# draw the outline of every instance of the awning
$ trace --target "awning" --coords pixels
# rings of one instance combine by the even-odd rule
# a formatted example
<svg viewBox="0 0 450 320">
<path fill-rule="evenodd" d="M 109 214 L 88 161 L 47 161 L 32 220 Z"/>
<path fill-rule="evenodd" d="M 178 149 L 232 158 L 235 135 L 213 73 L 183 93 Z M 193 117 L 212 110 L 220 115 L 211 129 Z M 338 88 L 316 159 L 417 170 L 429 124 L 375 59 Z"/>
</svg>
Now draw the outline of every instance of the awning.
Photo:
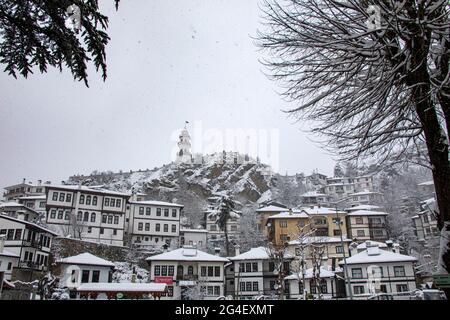
<svg viewBox="0 0 450 320">
<path fill-rule="evenodd" d="M 167 285 L 163 283 L 82 283 L 76 290 L 79 292 L 91 292 L 104 293 L 111 292 L 130 293 L 134 292 L 145 293 L 164 293 L 167 289 Z"/>
</svg>

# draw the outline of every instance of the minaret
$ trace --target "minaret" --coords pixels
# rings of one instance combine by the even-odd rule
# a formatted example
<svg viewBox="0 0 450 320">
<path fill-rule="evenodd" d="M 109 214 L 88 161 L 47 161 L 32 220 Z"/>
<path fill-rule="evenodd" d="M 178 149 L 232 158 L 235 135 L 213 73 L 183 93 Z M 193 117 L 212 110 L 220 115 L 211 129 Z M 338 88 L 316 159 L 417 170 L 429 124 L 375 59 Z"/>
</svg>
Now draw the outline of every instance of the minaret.
<svg viewBox="0 0 450 320">
<path fill-rule="evenodd" d="M 191 145 L 189 131 L 188 133 L 187 127 L 188 121 L 186 121 L 184 129 L 182 130 L 180 135 L 178 144 L 179 150 L 177 154 L 177 163 L 192 163 Z"/>
</svg>

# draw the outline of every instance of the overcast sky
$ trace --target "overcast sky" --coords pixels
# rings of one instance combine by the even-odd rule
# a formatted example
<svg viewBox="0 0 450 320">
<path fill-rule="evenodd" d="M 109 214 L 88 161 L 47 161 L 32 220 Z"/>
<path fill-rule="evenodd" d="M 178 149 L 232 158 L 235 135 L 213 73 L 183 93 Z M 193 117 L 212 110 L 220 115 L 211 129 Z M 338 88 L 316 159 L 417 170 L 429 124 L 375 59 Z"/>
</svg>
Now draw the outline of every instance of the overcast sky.
<svg viewBox="0 0 450 320">
<path fill-rule="evenodd" d="M 306 128 L 300 123 L 294 123 L 281 110 L 289 108 L 289 104 L 283 101 L 276 92 L 280 89 L 263 74 L 263 68 L 258 60 L 263 56 L 255 46 L 253 38 L 261 22 L 258 0 L 132 0 L 122 0 L 118 13 L 113 9 L 113 0 L 103 0 L 103 12 L 110 17 L 109 33 L 111 40 L 107 48 L 108 78 L 105 83 L 92 69 L 90 73 L 90 88 L 86 88 L 83 83 L 74 81 L 69 73 L 52 70 L 43 75 L 37 73 L 26 79 L 16 80 L 5 73 L 0 74 L 1 95 L 0 140 L 1 153 L 0 186 L 18 183 L 23 178 L 34 181 L 40 179 L 58 182 L 77 172 L 87 174 L 95 170 L 123 170 L 152 168 L 170 162 L 174 145 L 173 132 L 183 126 L 186 119 L 192 125 L 200 120 L 204 130 L 217 129 L 278 129 L 280 134 L 279 159 L 279 173 L 311 172 L 316 167 L 326 174 L 331 174 L 334 163 L 331 157 L 309 140 L 308 135 L 300 130 Z"/>
</svg>

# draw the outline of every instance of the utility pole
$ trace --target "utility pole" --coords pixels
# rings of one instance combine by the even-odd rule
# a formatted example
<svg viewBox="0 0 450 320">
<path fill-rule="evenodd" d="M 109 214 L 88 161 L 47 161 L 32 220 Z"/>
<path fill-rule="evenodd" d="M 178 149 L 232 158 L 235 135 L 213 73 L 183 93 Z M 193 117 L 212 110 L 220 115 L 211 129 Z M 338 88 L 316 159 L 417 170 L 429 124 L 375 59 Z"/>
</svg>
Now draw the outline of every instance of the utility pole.
<svg viewBox="0 0 450 320">
<path fill-rule="evenodd" d="M 345 272 L 345 280 L 350 300 L 353 300 L 352 288 L 351 288 L 349 275 L 348 274 L 348 270 L 346 261 L 345 246 L 343 240 L 342 229 L 342 225 L 343 223 L 340 218 L 338 212 L 338 205 L 336 205 L 340 202 L 338 201 L 335 206 L 336 212 L 336 218 L 335 223 L 338 225 L 340 233 L 340 240 L 343 251 L 344 268 Z"/>
</svg>

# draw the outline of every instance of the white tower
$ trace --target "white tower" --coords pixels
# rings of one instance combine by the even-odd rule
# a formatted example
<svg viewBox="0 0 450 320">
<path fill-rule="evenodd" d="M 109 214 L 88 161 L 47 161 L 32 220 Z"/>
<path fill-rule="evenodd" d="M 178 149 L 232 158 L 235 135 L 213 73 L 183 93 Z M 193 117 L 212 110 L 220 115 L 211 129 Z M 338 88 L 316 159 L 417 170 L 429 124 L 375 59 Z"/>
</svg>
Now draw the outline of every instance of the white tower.
<svg viewBox="0 0 450 320">
<path fill-rule="evenodd" d="M 186 120 L 185 126 L 180 135 L 178 144 L 179 150 L 177 154 L 177 163 L 192 163 L 191 145 L 189 132 L 188 132 L 187 128 L 187 124 L 188 122 Z"/>
</svg>

